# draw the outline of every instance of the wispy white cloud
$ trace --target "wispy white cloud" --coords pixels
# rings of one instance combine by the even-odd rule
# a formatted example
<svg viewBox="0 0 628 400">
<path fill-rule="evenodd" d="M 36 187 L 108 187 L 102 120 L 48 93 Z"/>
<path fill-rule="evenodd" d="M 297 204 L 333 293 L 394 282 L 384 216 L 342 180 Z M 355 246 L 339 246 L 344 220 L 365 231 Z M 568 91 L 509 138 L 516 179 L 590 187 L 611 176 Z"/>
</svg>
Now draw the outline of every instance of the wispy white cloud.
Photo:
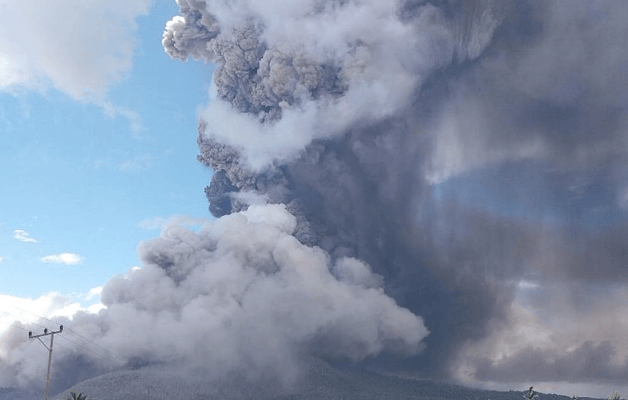
<svg viewBox="0 0 628 400">
<path fill-rule="evenodd" d="M 124 171 L 141 171 L 148 170 L 152 165 L 153 160 L 153 156 L 149 154 L 145 154 L 123 162 L 119 166 L 119 170 Z"/>
<path fill-rule="evenodd" d="M 3 260 L 3 256 L 0 256 L 0 264 L 1 264 Z"/>
<path fill-rule="evenodd" d="M 108 98 L 109 87 L 123 79 L 132 69 L 134 48 L 137 42 L 137 18 L 148 13 L 153 0 L 118 0 L 83 2 L 59 0 L 0 1 L 3 15 L 10 15 L 0 26 L 0 35 L 3 39 L 0 43 L 0 90 L 12 93 L 23 93 L 24 89 L 44 92 L 52 88 L 57 89 L 77 101 L 95 104 L 109 116 L 126 118 L 135 136 L 139 135 L 142 129 L 139 117 L 136 113 L 125 108 L 111 104 Z"/>
<path fill-rule="evenodd" d="M 78 100 L 91 102 L 97 99 L 104 99 L 110 85 L 122 79 L 131 67 L 137 27 L 136 18 L 148 12 L 152 0 L 117 0 L 90 2 L 70 2 L 63 0 L 31 0 L 15 2 L 3 2 L 2 7 L 5 15 L 11 15 L 0 27 L 0 34 L 4 39 L 0 44 L 0 89 L 7 89 L 25 87 L 31 89 L 45 89 L 50 86 L 60 90 Z M 54 7 L 55 13 L 48 12 Z"/>
<path fill-rule="evenodd" d="M 13 230 L 13 236 L 14 238 L 23 242 L 36 243 L 40 242 L 39 241 L 31 237 L 30 237 L 29 233 L 23 230 Z"/>
<path fill-rule="evenodd" d="M 115 118 L 120 116 L 126 118 L 129 122 L 130 128 L 133 133 L 134 138 L 141 139 L 143 136 L 144 127 L 142 123 L 140 115 L 136 112 L 127 108 L 115 105 L 109 102 L 104 102 L 102 106 L 104 113 L 111 118 Z"/>
<path fill-rule="evenodd" d="M 174 148 L 169 148 L 162 152 L 154 154 L 145 154 L 132 157 L 130 155 L 126 155 L 125 159 L 118 162 L 117 165 L 118 170 L 127 172 L 131 172 L 144 171 L 152 168 L 153 164 L 157 163 L 171 155 L 175 150 Z"/>
<path fill-rule="evenodd" d="M 145 171 L 151 169 L 156 162 L 166 156 L 160 155 L 146 154 L 134 156 L 127 154 L 122 154 L 114 157 L 110 156 L 105 158 L 90 160 L 91 165 L 96 169 L 101 170 L 116 170 L 129 173 Z"/>
<path fill-rule="evenodd" d="M 80 255 L 72 253 L 62 253 L 60 254 L 43 256 L 41 260 L 44 262 L 49 263 L 72 265 L 78 264 L 82 261 L 82 257 Z"/>
<path fill-rule="evenodd" d="M 89 290 L 87 297 L 88 300 L 90 300 L 96 297 L 101 295 L 103 288 L 103 286 L 97 286 L 99 287 L 95 287 Z"/>
<path fill-rule="evenodd" d="M 158 216 L 150 218 L 147 218 L 139 222 L 138 227 L 145 230 L 158 230 L 163 228 L 167 222 L 167 219 L 163 217 Z"/>
</svg>

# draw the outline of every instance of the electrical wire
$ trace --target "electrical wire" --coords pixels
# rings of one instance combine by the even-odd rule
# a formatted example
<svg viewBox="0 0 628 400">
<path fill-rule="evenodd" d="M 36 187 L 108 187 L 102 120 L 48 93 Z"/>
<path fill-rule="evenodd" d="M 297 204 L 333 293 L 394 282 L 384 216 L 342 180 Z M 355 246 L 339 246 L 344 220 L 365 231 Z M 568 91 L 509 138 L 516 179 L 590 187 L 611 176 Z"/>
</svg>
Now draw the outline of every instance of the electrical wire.
<svg viewBox="0 0 628 400">
<path fill-rule="evenodd" d="M 109 361 L 115 359 L 123 363 L 125 360 L 118 356 L 112 351 L 87 338 L 76 331 L 68 327 L 66 323 L 63 330 L 72 333 L 92 345 L 97 347 L 105 353 L 99 353 L 95 351 L 86 344 L 72 340 L 66 336 L 59 336 L 60 339 L 70 342 L 82 349 L 89 352 L 99 358 Z M 52 323 L 58 324 L 56 321 L 23 309 L 16 306 L 12 305 L 10 306 L 23 313 L 31 315 Z M 7 315 L 20 319 L 21 317 L 6 311 L 0 310 L 0 311 Z M 34 322 L 32 323 L 28 323 L 47 329 L 47 326 Z M 27 331 L 29 329 L 21 328 Z M 61 346 L 64 347 L 69 348 L 65 346 Z"/>
</svg>

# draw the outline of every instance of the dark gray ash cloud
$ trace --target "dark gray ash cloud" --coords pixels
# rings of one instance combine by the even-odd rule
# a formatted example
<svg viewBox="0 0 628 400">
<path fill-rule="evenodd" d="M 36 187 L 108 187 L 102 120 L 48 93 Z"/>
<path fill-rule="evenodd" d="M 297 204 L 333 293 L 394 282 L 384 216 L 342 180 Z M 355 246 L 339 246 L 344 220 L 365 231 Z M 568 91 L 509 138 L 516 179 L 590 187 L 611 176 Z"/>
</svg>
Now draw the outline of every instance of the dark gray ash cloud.
<svg viewBox="0 0 628 400">
<path fill-rule="evenodd" d="M 364 260 L 384 278 L 387 293 L 424 319 L 431 333 L 426 339 L 426 349 L 419 356 L 401 361 L 383 357 L 374 364 L 408 368 L 437 377 L 459 377 L 461 363 L 467 365 L 474 347 L 480 348 L 500 331 L 513 330 L 521 296 L 533 296 L 520 283 L 530 281 L 547 289 L 568 281 L 581 288 L 625 279 L 626 247 L 625 192 L 628 184 L 626 126 L 625 67 L 626 7 L 623 2 L 540 1 L 494 2 L 489 1 L 299 2 L 259 5 L 242 2 L 238 11 L 226 12 L 221 1 L 205 5 L 197 12 L 215 14 L 214 35 L 197 56 L 218 64 L 214 90 L 217 98 L 203 113 L 199 131 L 200 161 L 216 171 L 206 192 L 215 217 L 237 212 L 247 206 L 236 193 L 251 192 L 265 196 L 270 203 L 285 204 L 298 220 L 295 236 L 303 243 L 322 247 L 334 257 L 351 256 Z M 465 176 L 480 181 L 498 200 L 497 210 L 432 196 L 439 181 L 464 182 Z M 570 347 L 606 348 L 604 332 L 565 335 Z M 488 368 L 485 361 L 472 376 L 487 381 L 504 381 L 495 370 L 517 380 L 515 368 Z M 568 370 L 558 374 L 545 374 L 548 381 L 598 381 L 605 372 L 588 375 Z M 579 318 L 572 290 L 562 288 L 573 319 Z M 315 84 L 306 84 L 303 64 Z M 536 302 L 539 314 L 549 307 Z M 191 9 L 182 9 L 182 18 L 187 19 Z M 558 354 L 567 349 L 550 346 Z"/>
<path fill-rule="evenodd" d="M 603 341 L 596 343 L 586 340 L 580 347 L 567 351 L 558 351 L 550 352 L 532 347 L 525 348 L 504 362 L 496 364 L 487 360 L 479 362 L 475 374 L 478 379 L 502 380 L 511 381 L 515 375 L 521 380 L 525 380 L 529 382 L 548 381 L 547 380 L 572 382 L 595 381 L 610 384 L 625 384 L 627 380 L 628 364 L 626 360 L 618 364 L 614 362 L 616 348 L 608 341 Z"/>
</svg>

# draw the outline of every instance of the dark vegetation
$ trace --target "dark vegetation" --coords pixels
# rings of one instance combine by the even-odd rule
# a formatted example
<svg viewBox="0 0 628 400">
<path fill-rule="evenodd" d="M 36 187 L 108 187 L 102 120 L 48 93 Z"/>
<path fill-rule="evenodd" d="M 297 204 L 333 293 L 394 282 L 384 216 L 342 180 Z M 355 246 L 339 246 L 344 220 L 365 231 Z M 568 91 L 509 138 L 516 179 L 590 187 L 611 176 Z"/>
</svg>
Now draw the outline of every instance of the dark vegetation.
<svg viewBox="0 0 628 400">
<path fill-rule="evenodd" d="M 76 400 L 71 397 L 72 393 L 86 395 L 88 400 L 125 400 L 129 398 L 139 400 L 177 400 L 181 399 L 212 400 L 400 400 L 520 400 L 574 400 L 569 396 L 517 390 L 501 391 L 472 389 L 458 385 L 430 380 L 421 380 L 381 374 L 353 368 L 336 368 L 325 363 L 313 364 L 307 373 L 299 382 L 289 389 L 280 389 L 281 385 L 266 381 L 259 383 L 252 383 L 245 378 L 234 376 L 217 381 L 209 382 L 201 377 L 188 380 L 185 375 L 175 374 L 168 370 L 149 367 L 133 370 L 120 371 L 93 378 L 80 383 L 53 398 L 53 400 Z M 0 389 L 0 400 L 38 399 L 40 395 L 25 397 L 16 396 L 17 392 L 7 389 Z M 583 397 L 577 400 L 594 400 Z M 611 400 L 620 400 L 618 396 Z"/>
</svg>

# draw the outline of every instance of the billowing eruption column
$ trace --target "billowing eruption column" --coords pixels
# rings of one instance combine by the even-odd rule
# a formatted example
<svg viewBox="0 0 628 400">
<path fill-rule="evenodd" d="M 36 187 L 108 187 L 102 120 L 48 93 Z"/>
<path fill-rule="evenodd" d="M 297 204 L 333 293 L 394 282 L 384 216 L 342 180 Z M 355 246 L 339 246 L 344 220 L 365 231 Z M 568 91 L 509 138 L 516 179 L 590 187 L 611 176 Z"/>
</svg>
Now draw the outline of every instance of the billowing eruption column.
<svg viewBox="0 0 628 400">
<path fill-rule="evenodd" d="M 420 95 L 426 86 L 439 93 L 443 73 L 475 60 L 484 51 L 509 6 L 503 2 L 331 1 L 221 2 L 223 1 L 178 1 L 182 13 L 168 24 L 163 43 L 169 56 L 186 60 L 189 56 L 218 64 L 214 76 L 214 100 L 202 114 L 199 129 L 200 161 L 215 171 L 210 186 L 205 189 L 213 216 L 219 217 L 247 208 L 247 195 L 262 195 L 269 203 L 282 204 L 298 219 L 294 237 L 306 245 L 322 247 L 333 259 L 349 256 L 364 260 L 385 278 L 387 293 L 425 319 L 431 332 L 425 354 L 410 363 L 427 366 L 432 375 L 446 375 L 449 361 L 464 340 L 483 338 L 487 323 L 509 305 L 510 298 L 505 288 L 493 284 L 490 276 L 479 274 L 473 262 L 464 267 L 442 257 L 436 247 L 436 233 L 425 229 L 431 219 L 429 189 L 424 177 L 432 142 L 421 125 L 434 100 Z"/>
<path fill-rule="evenodd" d="M 433 376 L 508 381 L 526 376 L 525 340 L 514 345 L 497 332 L 514 332 L 524 324 L 514 300 L 525 279 L 544 280 L 546 301 L 558 292 L 572 299 L 585 286 L 626 276 L 619 268 L 627 259 L 615 234 L 601 235 L 587 224 L 590 217 L 603 222 L 621 215 L 626 206 L 626 152 L 625 130 L 627 98 L 615 85 L 628 82 L 624 64 L 628 58 L 619 38 L 628 32 L 620 16 L 626 16 L 625 2 L 400 0 L 178 1 L 182 14 L 168 23 L 163 42 L 169 56 L 186 60 L 191 57 L 216 64 L 211 104 L 202 111 L 199 131 L 200 161 L 215 172 L 206 192 L 211 213 L 217 217 L 239 212 L 255 201 L 282 204 L 297 220 L 294 235 L 302 244 L 323 248 L 334 260 L 349 256 L 362 260 L 384 278 L 386 293 L 424 320 L 430 332 L 423 353 L 403 360 L 385 354 L 372 361 L 372 365 L 408 368 Z M 489 167 L 494 172 L 485 189 L 524 207 L 525 218 L 515 217 L 506 205 L 499 212 L 437 200 L 435 184 Z M 573 379 L 547 371 L 561 369 L 555 356 L 566 348 L 537 357 L 547 363 L 546 376 L 529 375 L 536 380 Z M 585 359 L 597 357 L 595 348 L 583 352 Z M 583 342 L 570 336 L 568 341 L 577 347 Z"/>
</svg>

